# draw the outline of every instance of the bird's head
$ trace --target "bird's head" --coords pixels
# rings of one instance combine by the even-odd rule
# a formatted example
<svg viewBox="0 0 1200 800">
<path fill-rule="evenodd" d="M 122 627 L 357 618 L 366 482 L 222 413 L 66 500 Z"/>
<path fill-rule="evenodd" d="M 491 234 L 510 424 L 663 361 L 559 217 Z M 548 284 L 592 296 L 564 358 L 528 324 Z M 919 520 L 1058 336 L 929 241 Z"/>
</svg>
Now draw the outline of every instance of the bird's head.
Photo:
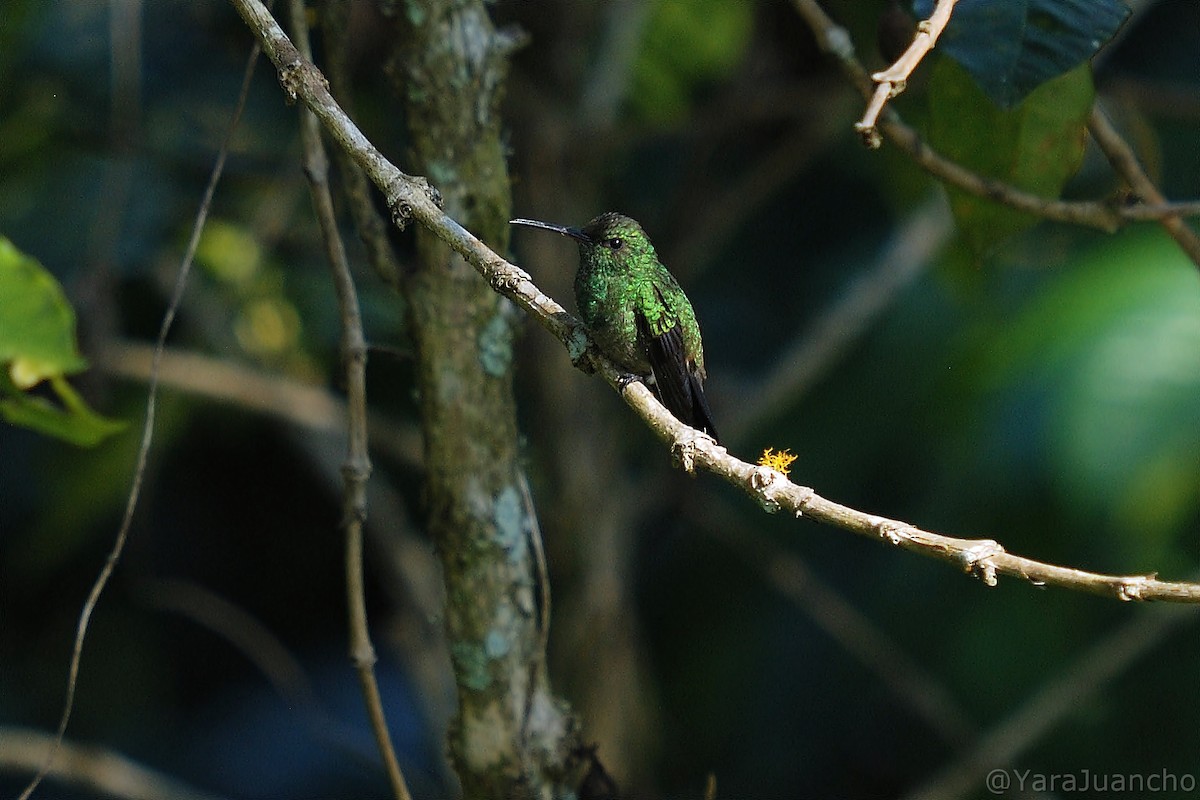
<svg viewBox="0 0 1200 800">
<path fill-rule="evenodd" d="M 596 217 L 581 227 L 567 227 L 529 219 L 512 219 L 511 223 L 550 230 L 573 239 L 579 244 L 582 258 L 592 260 L 626 262 L 647 257 L 657 258 L 652 244 L 640 224 L 631 218 L 615 212 L 606 212 Z"/>
</svg>

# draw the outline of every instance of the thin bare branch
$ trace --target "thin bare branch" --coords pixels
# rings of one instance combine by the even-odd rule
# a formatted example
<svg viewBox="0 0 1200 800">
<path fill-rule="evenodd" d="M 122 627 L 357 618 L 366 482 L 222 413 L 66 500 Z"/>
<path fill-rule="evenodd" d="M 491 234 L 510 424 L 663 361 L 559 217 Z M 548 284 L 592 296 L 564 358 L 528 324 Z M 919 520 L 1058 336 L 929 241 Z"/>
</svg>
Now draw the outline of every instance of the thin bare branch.
<svg viewBox="0 0 1200 800">
<path fill-rule="evenodd" d="M 166 347 L 159 362 L 159 386 L 234 405 L 241 410 L 268 415 L 274 419 L 312 431 L 334 434 L 345 431 L 346 403 L 326 387 L 257 369 L 237 361 L 179 348 Z M 143 343 L 120 339 L 109 340 L 92 358 L 93 367 L 110 375 L 148 382 L 155 348 Z M 376 450 L 409 465 L 420 464 L 421 435 L 414 425 L 373 412 L 370 419 L 370 444 Z"/>
<path fill-rule="evenodd" d="M 436 192 L 424 178 L 408 176 L 387 161 L 337 105 L 318 69 L 302 58 L 259 0 L 231 0 L 280 72 L 283 88 L 310 107 L 341 146 L 346 147 L 372 180 L 384 191 L 400 225 L 414 219 L 460 254 L 497 290 L 531 315 L 566 347 L 574 362 L 590 365 L 612 386 L 658 436 L 671 447 L 673 457 L 689 474 L 699 468 L 721 477 L 746 492 L 770 513 L 785 511 L 951 563 L 993 587 L 1000 574 L 1020 578 L 1036 586 L 1053 585 L 1127 601 L 1146 599 L 1200 604 L 1200 583 L 1159 581 L 1155 575 L 1107 575 L 1054 565 L 1007 553 L 997 541 L 961 539 L 930 532 L 905 523 L 840 505 L 817 494 L 812 488 L 797 485 L 775 470 L 741 461 L 706 436 L 674 418 L 641 381 L 625 385 L 617 368 L 589 345 L 585 330 L 573 316 L 535 285 L 528 274 L 495 253 L 438 207 Z"/>
<path fill-rule="evenodd" d="M 219 796 L 201 791 L 143 765 L 120 753 L 93 745 L 82 746 L 43 732 L 16 727 L 0 726 L 0 772 L 42 770 L 46 749 L 54 749 L 58 755 L 46 777 L 87 789 L 88 793 L 120 800 L 222 800 Z"/>
<path fill-rule="evenodd" d="M 876 128 L 877 120 L 888 100 L 897 96 L 905 90 L 909 77 L 923 59 L 933 48 L 948 23 L 957 0 L 938 0 L 930 18 L 919 23 L 912 43 L 890 68 L 870 75 L 875 88 L 862 119 L 854 126 L 869 147 L 876 148 L 882 143 Z"/>
<path fill-rule="evenodd" d="M 73 644 L 65 699 L 57 731 L 43 765 L 19 796 L 19 800 L 28 800 L 41 782 L 50 772 L 63 740 L 73 709 L 83 648 L 92 615 L 124 551 L 145 476 L 150 448 L 153 442 L 160 367 L 167 338 L 182 300 L 193 261 L 226 160 L 230 142 L 242 115 L 260 50 L 257 44 L 251 49 L 244 72 L 239 96 L 223 141 L 220 147 L 196 216 L 191 234 L 167 308 L 162 318 L 154 350 L 147 393 L 146 412 L 136 464 L 122 520 L 106 560 L 91 588 L 80 614 Z"/>
<path fill-rule="evenodd" d="M 1121 136 L 1107 116 L 1097 105 L 1093 105 L 1088 122 L 1090 132 L 1116 172 L 1141 199 L 1156 204 L 1166 204 L 1166 198 L 1145 172 L 1132 148 Z M 1162 226 L 1196 265 L 1200 267 L 1200 238 L 1177 213 L 1158 218 Z"/>
<path fill-rule="evenodd" d="M 390 735 L 374 669 L 377 658 L 370 637 L 366 608 L 363 562 L 363 526 L 367 510 L 367 483 L 371 470 L 368 448 L 368 424 L 366 390 L 366 368 L 367 348 L 356 290 L 338 228 L 328 180 L 329 167 L 317 118 L 307 109 L 300 109 L 302 160 L 332 275 L 342 326 L 341 346 L 346 381 L 348 449 L 343 468 L 343 523 L 346 539 L 346 570 L 349 620 L 350 654 L 357 671 L 373 732 L 396 800 L 411 800 L 411 795 L 400 767 Z M 309 62 L 312 58 L 304 0 L 290 0 L 290 15 L 299 50 Z"/>
</svg>

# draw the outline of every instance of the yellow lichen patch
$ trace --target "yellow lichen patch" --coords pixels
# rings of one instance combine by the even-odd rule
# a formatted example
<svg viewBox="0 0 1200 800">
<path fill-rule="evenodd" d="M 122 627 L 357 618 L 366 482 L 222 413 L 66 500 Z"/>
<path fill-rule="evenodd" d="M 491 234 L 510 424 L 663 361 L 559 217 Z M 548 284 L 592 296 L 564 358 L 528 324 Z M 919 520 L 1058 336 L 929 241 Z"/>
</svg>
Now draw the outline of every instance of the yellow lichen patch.
<svg viewBox="0 0 1200 800">
<path fill-rule="evenodd" d="M 796 460 L 797 456 L 792 454 L 786 449 L 775 451 L 771 448 L 766 448 L 763 452 L 757 463 L 761 466 L 765 466 L 777 470 L 785 476 L 789 474 L 791 464 Z"/>
</svg>

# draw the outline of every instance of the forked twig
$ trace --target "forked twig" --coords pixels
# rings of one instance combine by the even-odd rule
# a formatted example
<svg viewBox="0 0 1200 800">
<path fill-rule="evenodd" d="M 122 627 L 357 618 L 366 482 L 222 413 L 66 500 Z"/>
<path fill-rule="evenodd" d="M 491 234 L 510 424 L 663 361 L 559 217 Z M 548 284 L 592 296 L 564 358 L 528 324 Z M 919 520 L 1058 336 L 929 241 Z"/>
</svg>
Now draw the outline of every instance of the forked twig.
<svg viewBox="0 0 1200 800">
<path fill-rule="evenodd" d="M 947 158 L 928 145 L 911 126 L 907 125 L 893 109 L 884 107 L 877 121 L 879 131 L 919 166 L 940 181 L 975 196 L 990 200 L 1047 220 L 1089 227 L 1112 233 L 1133 221 L 1155 221 L 1171 217 L 1200 216 L 1200 202 L 1154 203 L 1143 205 L 1126 205 L 1094 200 L 1074 201 L 1043 197 L 1020 189 L 1010 184 L 983 176 Z M 819 46 L 836 60 L 848 81 L 869 101 L 876 87 L 856 56 L 853 43 L 847 31 L 832 20 L 816 0 L 792 0 L 794 7 L 816 36 Z"/>
<path fill-rule="evenodd" d="M 1166 198 L 1146 173 L 1132 148 L 1121 136 L 1098 104 L 1094 104 L 1088 120 L 1089 131 L 1113 168 L 1134 193 L 1144 201 L 1157 205 L 1167 204 Z M 1180 215 L 1166 215 L 1157 219 L 1162 226 L 1194 263 L 1200 266 L 1200 238 L 1184 221 Z"/>
</svg>

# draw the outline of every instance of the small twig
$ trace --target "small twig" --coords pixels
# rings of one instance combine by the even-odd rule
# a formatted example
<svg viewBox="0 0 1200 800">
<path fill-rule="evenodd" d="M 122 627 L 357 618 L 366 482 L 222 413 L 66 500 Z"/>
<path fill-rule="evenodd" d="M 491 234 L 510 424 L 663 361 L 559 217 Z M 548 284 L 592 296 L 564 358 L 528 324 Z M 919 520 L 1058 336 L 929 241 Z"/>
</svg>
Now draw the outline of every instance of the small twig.
<svg viewBox="0 0 1200 800">
<path fill-rule="evenodd" d="M 921 167 L 940 181 L 969 193 L 1048 220 L 1095 228 L 1107 232 L 1113 232 L 1130 222 L 1162 219 L 1173 215 L 1200 216 L 1200 203 L 1160 204 L 1153 208 L 1142 206 L 1118 206 L 1096 201 L 1066 201 L 1047 198 L 1024 191 L 1005 183 L 984 177 L 946 158 L 930 148 L 911 127 L 905 124 L 893 108 L 887 108 L 877 123 L 878 127 L 889 140 Z M 815 0 L 792 0 L 797 11 L 813 31 L 821 48 L 834 57 L 849 81 L 867 100 L 874 94 L 874 84 L 856 57 L 850 36 L 845 29 L 835 24 Z"/>
<path fill-rule="evenodd" d="M 395 289 L 400 283 L 400 266 L 388 236 L 389 224 L 377 210 L 372 200 L 370 184 L 360 169 L 340 147 L 333 152 L 341 181 L 341 188 L 360 238 L 367 250 L 368 260 L 378 277 Z M 319 9 L 325 29 L 324 50 L 332 94 L 346 104 L 351 95 L 349 69 L 346 63 L 346 44 L 345 33 L 353 8 L 352 4 L 328 2 L 320 4 Z"/>
<path fill-rule="evenodd" d="M 1157 600 L 1200 604 L 1200 583 L 1159 581 L 1155 575 L 1107 575 L 1050 564 L 1010 554 L 995 541 L 961 539 L 926 531 L 911 525 L 853 509 L 818 496 L 813 489 L 792 483 L 779 472 L 733 458 L 726 449 L 673 417 L 641 381 L 626 385 L 618 368 L 590 346 L 583 325 L 535 285 L 527 273 L 505 260 L 442 211 L 427 180 L 406 175 L 385 159 L 338 106 L 316 67 L 302 59 L 260 0 L 231 0 L 279 71 L 284 88 L 303 101 L 387 196 L 399 223 L 414 219 L 465 258 L 496 290 L 531 315 L 566 347 L 575 359 L 594 368 L 660 438 L 671 445 L 673 457 L 689 472 L 699 467 L 742 489 L 769 511 L 785 511 L 955 564 L 992 587 L 1000 574 L 1021 578 L 1036 586 L 1053 585 L 1125 600 Z"/>
<path fill-rule="evenodd" d="M 867 108 L 861 120 L 854 127 L 862 136 L 867 146 L 873 149 L 880 146 L 881 138 L 876 128 L 877 119 L 889 99 L 896 97 L 905 90 L 909 77 L 922 60 L 934 47 L 942 32 L 950 20 L 956 0 L 938 0 L 930 18 L 919 23 L 913 41 L 908 48 L 890 68 L 870 75 L 876 87 Z"/>
<path fill-rule="evenodd" d="M 226 160 L 233 134 L 238 125 L 248 97 L 250 84 L 260 50 L 256 43 L 249 54 L 238 99 L 223 141 L 220 147 L 199 207 L 168 305 L 160 324 L 153 355 L 147 392 L 146 412 L 136 464 L 122 520 L 104 565 L 92 586 L 80 614 L 73 644 L 65 699 L 59 724 L 45 762 L 19 796 L 19 800 L 27 800 L 50 771 L 64 737 L 73 710 L 83 646 L 89 627 L 91 617 L 124 551 L 145 476 L 150 448 L 154 437 L 160 367 L 167 338 L 182 300 L 194 258 Z"/>
<path fill-rule="evenodd" d="M 543 538 L 528 481 L 522 472 L 517 476 L 527 517 L 531 522 L 527 535 L 533 559 L 538 597 L 538 646 L 531 655 L 528 666 L 528 679 L 521 725 L 521 738 L 523 745 L 527 745 L 529 724 L 540 673 L 543 668 L 548 649 L 551 606 L 550 582 Z"/>
<path fill-rule="evenodd" d="M 366 516 L 366 490 L 371 468 L 368 450 L 368 423 L 366 393 L 366 367 L 367 349 L 356 290 L 338 228 L 328 181 L 328 163 L 317 118 L 307 109 L 302 109 L 300 115 L 303 164 L 331 271 L 342 324 L 342 355 L 344 362 L 347 397 L 348 452 L 343 467 L 344 492 L 343 517 L 346 539 L 346 568 L 351 657 L 357 670 L 373 732 L 396 800 L 412 800 L 391 740 L 374 669 L 376 658 L 367 622 L 363 565 L 363 526 Z M 305 60 L 312 61 L 304 0 L 291 0 L 290 7 L 293 28 L 299 50 Z"/>
<path fill-rule="evenodd" d="M 1098 145 L 1114 169 L 1140 199 L 1156 204 L 1165 204 L 1167 200 L 1146 173 L 1133 150 L 1121 136 L 1098 105 L 1093 105 L 1089 118 L 1088 127 Z M 1158 219 L 1162 226 L 1196 265 L 1200 267 L 1200 238 L 1183 220 L 1179 215 L 1171 214 Z"/>
</svg>

